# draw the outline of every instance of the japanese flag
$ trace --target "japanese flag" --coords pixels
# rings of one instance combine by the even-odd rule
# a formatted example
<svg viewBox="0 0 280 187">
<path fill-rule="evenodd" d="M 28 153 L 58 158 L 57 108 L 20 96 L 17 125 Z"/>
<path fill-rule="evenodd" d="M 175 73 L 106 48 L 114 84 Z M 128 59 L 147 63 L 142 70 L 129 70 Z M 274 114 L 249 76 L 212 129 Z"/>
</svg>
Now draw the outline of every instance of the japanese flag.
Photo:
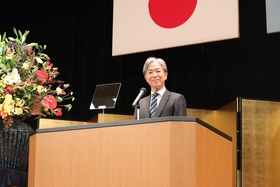
<svg viewBox="0 0 280 187">
<path fill-rule="evenodd" d="M 113 56 L 146 51 L 201 43 L 235 38 L 239 38 L 238 11 L 238 0 L 114 0 L 113 19 L 113 30 L 112 53 Z"/>
</svg>

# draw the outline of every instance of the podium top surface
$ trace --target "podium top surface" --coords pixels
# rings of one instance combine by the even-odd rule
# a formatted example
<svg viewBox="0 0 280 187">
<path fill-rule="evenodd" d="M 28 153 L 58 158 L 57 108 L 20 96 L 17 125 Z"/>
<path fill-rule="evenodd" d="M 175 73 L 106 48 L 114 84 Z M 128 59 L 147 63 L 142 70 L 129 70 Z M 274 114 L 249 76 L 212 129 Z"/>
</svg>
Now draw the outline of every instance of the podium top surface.
<svg viewBox="0 0 280 187">
<path fill-rule="evenodd" d="M 166 122 L 195 122 L 222 136 L 227 139 L 231 141 L 232 141 L 232 137 L 231 137 L 223 132 L 210 125 L 196 117 L 175 116 L 169 116 L 169 117 L 149 118 L 145 119 L 133 120 L 128 120 L 117 122 L 101 123 L 95 124 L 91 124 L 72 126 L 60 127 L 50 128 L 38 129 L 34 131 L 31 135 L 31 136 L 35 134 L 42 133 L 47 133 L 65 131 L 80 130 L 96 128 L 116 127 L 117 126 L 135 125 L 151 123 Z"/>
</svg>

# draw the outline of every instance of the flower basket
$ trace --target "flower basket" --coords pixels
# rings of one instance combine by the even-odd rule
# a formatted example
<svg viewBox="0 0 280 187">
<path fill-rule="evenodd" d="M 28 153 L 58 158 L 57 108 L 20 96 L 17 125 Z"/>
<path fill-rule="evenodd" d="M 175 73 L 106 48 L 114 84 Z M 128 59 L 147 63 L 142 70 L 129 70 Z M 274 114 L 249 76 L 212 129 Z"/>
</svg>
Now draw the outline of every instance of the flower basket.
<svg viewBox="0 0 280 187">
<path fill-rule="evenodd" d="M 6 130 L 4 128 L 4 124 L 0 122 L 0 168 L 3 169 L 16 170 L 21 171 L 25 171 L 27 168 L 28 160 L 29 140 L 29 136 L 30 134 L 33 130 L 30 126 L 19 119 L 15 118 L 10 128 Z"/>
</svg>

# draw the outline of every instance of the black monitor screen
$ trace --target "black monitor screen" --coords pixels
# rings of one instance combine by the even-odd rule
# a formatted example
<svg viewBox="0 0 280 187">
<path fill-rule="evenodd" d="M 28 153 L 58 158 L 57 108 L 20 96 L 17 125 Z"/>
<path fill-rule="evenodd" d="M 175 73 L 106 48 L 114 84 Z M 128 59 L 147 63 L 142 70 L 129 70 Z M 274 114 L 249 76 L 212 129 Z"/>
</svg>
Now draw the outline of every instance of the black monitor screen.
<svg viewBox="0 0 280 187">
<path fill-rule="evenodd" d="M 92 110 L 97 109 L 101 109 L 114 108 L 117 100 L 121 85 L 121 83 L 111 83 L 109 84 L 100 84 L 96 85 L 96 88 L 90 105 L 90 109 Z"/>
</svg>

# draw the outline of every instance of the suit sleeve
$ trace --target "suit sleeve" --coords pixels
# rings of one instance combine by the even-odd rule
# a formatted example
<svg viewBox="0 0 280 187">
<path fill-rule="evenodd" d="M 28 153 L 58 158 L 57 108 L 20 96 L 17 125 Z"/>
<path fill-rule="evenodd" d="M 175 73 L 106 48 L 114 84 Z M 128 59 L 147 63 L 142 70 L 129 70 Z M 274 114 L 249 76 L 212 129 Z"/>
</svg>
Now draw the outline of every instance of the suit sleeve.
<svg viewBox="0 0 280 187">
<path fill-rule="evenodd" d="M 174 116 L 186 116 L 187 114 L 187 106 L 186 101 L 183 95 L 179 94 L 176 100 L 175 99 L 174 108 Z"/>
</svg>

